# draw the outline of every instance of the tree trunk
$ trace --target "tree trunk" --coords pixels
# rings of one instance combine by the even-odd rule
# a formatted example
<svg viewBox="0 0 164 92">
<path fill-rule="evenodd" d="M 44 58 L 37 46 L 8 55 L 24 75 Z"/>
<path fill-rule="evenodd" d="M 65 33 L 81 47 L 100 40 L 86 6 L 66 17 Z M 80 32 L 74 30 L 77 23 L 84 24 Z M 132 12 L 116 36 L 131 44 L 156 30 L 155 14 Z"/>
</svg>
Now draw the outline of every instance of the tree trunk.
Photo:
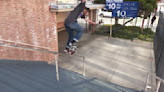
<svg viewBox="0 0 164 92">
<path fill-rule="evenodd" d="M 143 19 L 142 27 L 141 31 L 143 31 L 144 24 L 144 20 L 146 19 Z"/>
<path fill-rule="evenodd" d="M 115 23 L 117 26 L 118 23 L 118 19 L 119 21 L 118 17 L 115 17 Z"/>
</svg>

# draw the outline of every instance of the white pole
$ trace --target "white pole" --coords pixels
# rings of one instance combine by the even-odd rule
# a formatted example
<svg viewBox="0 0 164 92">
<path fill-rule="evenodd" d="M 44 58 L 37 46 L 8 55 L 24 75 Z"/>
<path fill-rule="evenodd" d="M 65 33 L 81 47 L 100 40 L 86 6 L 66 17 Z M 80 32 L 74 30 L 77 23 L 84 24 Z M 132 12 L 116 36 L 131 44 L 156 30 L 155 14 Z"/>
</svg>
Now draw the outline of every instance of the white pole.
<svg viewBox="0 0 164 92">
<path fill-rule="evenodd" d="M 162 81 L 158 80 L 157 85 L 156 92 L 158 92 L 160 87 L 161 82 Z"/>
<path fill-rule="evenodd" d="M 85 76 L 85 58 L 83 58 L 83 76 Z"/>
<path fill-rule="evenodd" d="M 56 76 L 58 81 L 59 81 L 59 77 L 58 68 L 58 61 L 55 53 L 55 57 L 56 69 Z"/>
<path fill-rule="evenodd" d="M 149 78 L 150 74 L 148 72 L 146 83 L 145 87 L 145 91 L 147 91 L 148 81 L 149 83 Z"/>
</svg>

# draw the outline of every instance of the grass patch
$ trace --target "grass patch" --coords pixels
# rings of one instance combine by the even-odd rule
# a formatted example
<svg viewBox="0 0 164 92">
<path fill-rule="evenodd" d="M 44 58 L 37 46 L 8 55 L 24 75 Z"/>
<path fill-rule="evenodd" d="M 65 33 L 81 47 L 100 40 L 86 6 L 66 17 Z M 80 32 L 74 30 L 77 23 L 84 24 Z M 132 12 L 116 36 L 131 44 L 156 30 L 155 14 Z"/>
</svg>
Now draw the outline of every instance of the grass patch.
<svg viewBox="0 0 164 92">
<path fill-rule="evenodd" d="M 147 28 L 143 29 L 143 30 L 142 32 L 140 27 L 132 26 L 126 26 L 124 27 L 123 28 L 116 31 L 112 33 L 112 37 L 115 37 L 127 39 L 132 39 L 134 37 L 138 39 L 143 40 L 145 41 L 145 37 L 146 37 L 146 41 L 151 42 L 152 42 L 155 34 L 150 28 Z M 97 35 L 109 36 L 109 33 L 107 33 L 110 29 L 110 25 L 105 25 L 101 27 L 96 31 L 93 33 Z M 113 24 L 112 29 L 115 29 L 119 27 L 120 26 L 122 25 L 114 25 Z M 106 28 L 107 28 L 108 26 L 108 29 L 103 29 Z"/>
</svg>

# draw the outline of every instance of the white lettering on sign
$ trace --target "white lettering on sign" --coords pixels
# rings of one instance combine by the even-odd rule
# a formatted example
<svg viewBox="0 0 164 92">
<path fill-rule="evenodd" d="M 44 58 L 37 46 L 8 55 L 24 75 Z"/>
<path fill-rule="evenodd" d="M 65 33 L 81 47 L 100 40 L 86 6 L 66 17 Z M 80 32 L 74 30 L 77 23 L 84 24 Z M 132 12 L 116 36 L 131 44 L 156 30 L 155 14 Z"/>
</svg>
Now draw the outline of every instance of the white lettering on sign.
<svg viewBox="0 0 164 92">
<path fill-rule="evenodd" d="M 118 18 L 119 16 L 124 17 L 126 16 L 126 11 L 122 11 L 118 10 L 117 13 Z"/>
<path fill-rule="evenodd" d="M 128 7 L 123 7 L 122 10 L 128 10 Z"/>
<path fill-rule="evenodd" d="M 110 4 L 109 5 L 109 9 L 115 9 L 116 8 L 116 4 L 114 3 Z"/>
<path fill-rule="evenodd" d="M 136 10 L 138 9 L 134 7 L 130 7 L 130 10 Z"/>
<path fill-rule="evenodd" d="M 123 3 L 123 6 L 135 6 L 135 3 Z"/>
</svg>

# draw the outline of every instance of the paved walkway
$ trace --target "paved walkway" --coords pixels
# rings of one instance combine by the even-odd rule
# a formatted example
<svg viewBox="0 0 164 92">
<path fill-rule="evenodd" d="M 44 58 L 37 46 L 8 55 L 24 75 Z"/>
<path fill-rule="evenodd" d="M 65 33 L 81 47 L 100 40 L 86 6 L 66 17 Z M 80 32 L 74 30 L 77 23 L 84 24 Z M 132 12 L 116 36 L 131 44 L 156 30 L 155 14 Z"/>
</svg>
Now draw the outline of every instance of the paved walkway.
<svg viewBox="0 0 164 92">
<path fill-rule="evenodd" d="M 94 35 L 84 34 L 82 38 L 78 44 L 79 45 L 79 49 L 76 55 L 86 56 L 86 75 L 91 77 L 96 78 L 110 82 L 116 84 L 130 88 L 132 88 L 138 90 L 143 90 L 145 85 L 147 74 L 147 72 L 151 72 L 152 70 L 152 64 L 150 60 L 151 55 L 150 54 L 150 49 L 151 43 L 147 42 L 137 41 L 132 42 L 129 40 L 127 40 L 115 38 L 108 39 L 108 38 L 102 36 L 98 36 Z M 61 56 L 59 60 L 59 66 L 68 70 L 71 70 L 80 73 L 84 72 L 83 71 L 83 63 L 81 59 L 79 58 L 67 56 Z M 63 31 L 59 33 L 59 52 L 65 53 L 62 51 L 65 47 L 68 36 L 66 32 L 67 31 Z"/>
</svg>

